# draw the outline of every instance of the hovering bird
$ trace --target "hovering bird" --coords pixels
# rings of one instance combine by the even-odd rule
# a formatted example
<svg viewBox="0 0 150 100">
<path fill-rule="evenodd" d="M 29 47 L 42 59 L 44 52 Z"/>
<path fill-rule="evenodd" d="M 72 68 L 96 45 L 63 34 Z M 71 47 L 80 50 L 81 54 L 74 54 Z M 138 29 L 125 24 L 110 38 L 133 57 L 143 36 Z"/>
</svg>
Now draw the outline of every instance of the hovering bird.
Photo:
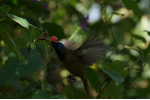
<svg viewBox="0 0 150 100">
<path fill-rule="evenodd" d="M 68 82 L 72 82 L 70 81 L 75 80 L 74 76 L 80 77 L 84 85 L 85 90 L 87 94 L 90 94 L 89 87 L 86 74 L 85 67 L 91 66 L 92 64 L 98 62 L 96 61 L 100 60 L 106 56 L 106 51 L 108 48 L 108 46 L 106 46 L 103 44 L 102 43 L 103 39 L 98 39 L 98 36 L 95 36 L 88 39 L 78 48 L 74 50 L 69 49 L 62 44 L 61 42 L 55 41 L 54 42 L 52 41 L 51 43 L 55 50 L 57 54 L 59 59 L 67 70 L 71 73 L 74 74 L 67 77 Z"/>
</svg>

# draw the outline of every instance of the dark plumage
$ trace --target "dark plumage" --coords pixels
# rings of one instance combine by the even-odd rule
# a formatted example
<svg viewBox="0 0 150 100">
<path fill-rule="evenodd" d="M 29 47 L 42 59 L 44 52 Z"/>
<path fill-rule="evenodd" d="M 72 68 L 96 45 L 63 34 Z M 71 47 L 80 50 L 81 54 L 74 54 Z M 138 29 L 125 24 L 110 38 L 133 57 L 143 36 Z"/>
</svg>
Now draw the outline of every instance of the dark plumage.
<svg viewBox="0 0 150 100">
<path fill-rule="evenodd" d="M 80 77 L 83 82 L 86 93 L 89 94 L 89 87 L 86 76 L 85 70 L 85 66 L 91 66 L 92 64 L 97 62 L 97 60 L 99 60 L 105 57 L 106 55 L 106 51 L 105 51 L 108 47 L 104 45 L 101 43 L 103 39 L 100 40 L 96 37 L 92 37 L 88 39 L 87 39 L 80 47 L 75 50 L 71 50 L 66 48 L 62 43 L 58 42 L 51 42 L 59 58 L 63 64 L 66 69 L 75 76 L 76 76 Z"/>
</svg>

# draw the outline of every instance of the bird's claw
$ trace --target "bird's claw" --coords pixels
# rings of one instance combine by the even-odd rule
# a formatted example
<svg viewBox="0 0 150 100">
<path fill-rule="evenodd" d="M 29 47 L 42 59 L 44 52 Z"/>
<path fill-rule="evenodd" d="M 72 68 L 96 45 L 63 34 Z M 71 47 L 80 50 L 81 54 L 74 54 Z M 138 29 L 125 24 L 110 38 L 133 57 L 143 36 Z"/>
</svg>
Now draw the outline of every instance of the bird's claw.
<svg viewBox="0 0 150 100">
<path fill-rule="evenodd" d="M 69 84 L 70 83 L 77 82 L 77 81 L 74 77 L 74 75 L 69 75 L 71 76 L 67 76 L 67 80 Z"/>
</svg>

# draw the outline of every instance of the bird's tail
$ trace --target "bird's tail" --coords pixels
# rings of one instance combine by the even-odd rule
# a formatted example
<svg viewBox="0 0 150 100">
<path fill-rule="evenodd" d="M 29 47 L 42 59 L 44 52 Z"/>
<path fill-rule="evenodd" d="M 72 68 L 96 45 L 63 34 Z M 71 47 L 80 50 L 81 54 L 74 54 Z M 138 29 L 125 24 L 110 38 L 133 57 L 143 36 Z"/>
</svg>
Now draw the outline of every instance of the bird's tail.
<svg viewBox="0 0 150 100">
<path fill-rule="evenodd" d="M 87 94 L 90 95 L 89 85 L 87 80 L 86 76 L 82 76 L 84 77 L 80 77 L 84 85 L 84 88 Z"/>
</svg>

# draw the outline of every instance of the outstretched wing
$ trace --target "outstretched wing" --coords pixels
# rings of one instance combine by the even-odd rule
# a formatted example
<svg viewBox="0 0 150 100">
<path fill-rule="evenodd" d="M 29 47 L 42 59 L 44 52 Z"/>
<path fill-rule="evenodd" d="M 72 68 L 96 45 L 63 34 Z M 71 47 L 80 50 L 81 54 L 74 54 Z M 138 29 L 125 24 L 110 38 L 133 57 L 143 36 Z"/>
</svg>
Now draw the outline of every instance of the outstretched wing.
<svg viewBox="0 0 150 100">
<path fill-rule="evenodd" d="M 97 62 L 97 60 L 99 60 L 105 57 L 106 55 L 106 51 L 108 48 L 108 46 L 106 46 L 103 44 L 102 43 L 103 39 L 98 39 L 98 36 L 93 36 L 95 37 L 92 37 L 88 39 L 76 50 L 75 51 L 75 52 L 81 59 L 85 66 L 91 66 L 92 64 Z"/>
</svg>

